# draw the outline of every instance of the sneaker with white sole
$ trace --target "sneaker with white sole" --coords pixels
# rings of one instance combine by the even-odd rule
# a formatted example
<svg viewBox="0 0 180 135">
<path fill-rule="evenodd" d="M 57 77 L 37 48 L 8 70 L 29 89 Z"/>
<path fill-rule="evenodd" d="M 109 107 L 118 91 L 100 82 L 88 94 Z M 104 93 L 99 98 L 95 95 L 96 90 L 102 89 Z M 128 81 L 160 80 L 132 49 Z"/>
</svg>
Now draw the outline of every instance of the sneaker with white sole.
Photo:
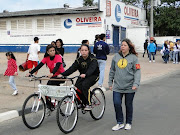
<svg viewBox="0 0 180 135">
<path fill-rule="evenodd" d="M 85 105 L 87 106 L 83 109 L 86 111 L 88 111 L 92 110 L 92 106 L 88 105 Z"/>
<path fill-rule="evenodd" d="M 151 63 L 151 60 L 148 62 Z"/>
<path fill-rule="evenodd" d="M 13 94 L 12 95 L 14 96 L 18 94 L 18 90 L 14 90 Z"/>
<path fill-rule="evenodd" d="M 131 128 L 131 124 L 126 124 L 124 129 L 126 130 L 130 130 Z"/>
<path fill-rule="evenodd" d="M 113 127 L 112 128 L 113 131 L 116 131 L 121 129 L 124 128 L 124 124 L 118 124 Z"/>
<path fill-rule="evenodd" d="M 155 60 L 152 61 L 155 62 Z"/>
</svg>

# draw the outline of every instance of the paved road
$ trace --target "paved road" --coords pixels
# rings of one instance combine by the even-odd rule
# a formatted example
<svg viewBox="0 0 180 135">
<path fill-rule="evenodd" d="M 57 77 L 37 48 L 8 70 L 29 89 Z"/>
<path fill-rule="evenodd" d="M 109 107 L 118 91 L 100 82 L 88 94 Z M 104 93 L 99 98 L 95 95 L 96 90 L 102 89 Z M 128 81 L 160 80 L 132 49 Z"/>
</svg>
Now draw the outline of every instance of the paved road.
<svg viewBox="0 0 180 135">
<path fill-rule="evenodd" d="M 180 72 L 176 73 L 178 74 L 171 75 L 161 79 L 162 80 L 155 80 L 145 84 L 142 84 L 138 92 L 135 97 L 134 106 L 134 118 L 133 123 L 132 130 L 128 131 L 123 130 L 117 131 L 111 131 L 111 127 L 115 125 L 115 119 L 113 106 L 112 101 L 112 92 L 106 92 L 107 105 L 105 114 L 103 118 L 99 121 L 95 121 L 91 118 L 89 114 L 82 115 L 81 111 L 79 113 L 80 115 L 78 123 L 74 131 L 69 135 L 103 135 L 101 134 L 108 135 L 151 135 L 179 135 L 180 131 L 180 88 L 179 89 L 180 83 Z M 0 124 L 0 135 L 60 135 L 64 135 L 59 129 L 56 123 L 55 113 L 50 117 L 48 117 L 38 129 L 32 130 L 26 128 L 22 122 L 21 117 L 19 118 L 4 122 Z"/>
</svg>

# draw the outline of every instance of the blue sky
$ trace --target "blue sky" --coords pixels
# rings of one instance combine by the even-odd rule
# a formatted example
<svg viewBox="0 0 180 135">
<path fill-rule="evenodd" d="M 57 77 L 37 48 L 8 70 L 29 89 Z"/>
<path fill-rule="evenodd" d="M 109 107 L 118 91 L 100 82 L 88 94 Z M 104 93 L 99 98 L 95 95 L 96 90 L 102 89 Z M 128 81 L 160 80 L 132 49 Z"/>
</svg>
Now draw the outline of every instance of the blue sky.
<svg viewBox="0 0 180 135">
<path fill-rule="evenodd" d="M 0 12 L 4 11 L 2 10 L 7 10 L 11 12 L 14 11 L 30 10 L 35 9 L 43 9 L 56 8 L 60 8 L 58 7 L 62 8 L 64 3 L 68 3 L 70 6 L 71 7 L 81 7 L 83 2 L 83 0 L 0 0 Z M 99 0 L 94 0 L 94 2 L 96 2 Z"/>
</svg>

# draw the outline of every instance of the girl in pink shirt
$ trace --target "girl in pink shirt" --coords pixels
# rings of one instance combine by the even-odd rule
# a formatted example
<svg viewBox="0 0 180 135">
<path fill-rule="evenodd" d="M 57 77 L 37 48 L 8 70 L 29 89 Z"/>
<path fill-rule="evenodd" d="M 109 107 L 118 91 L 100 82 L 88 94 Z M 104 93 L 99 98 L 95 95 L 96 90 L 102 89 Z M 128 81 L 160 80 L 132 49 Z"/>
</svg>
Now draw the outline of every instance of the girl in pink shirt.
<svg viewBox="0 0 180 135">
<path fill-rule="evenodd" d="M 37 71 L 45 64 L 46 64 L 49 69 L 50 73 L 50 74 L 46 75 L 50 78 L 57 78 L 57 77 L 59 74 L 64 72 L 64 69 L 62 63 L 62 58 L 58 53 L 56 50 L 55 46 L 51 45 L 48 45 L 46 48 L 46 52 L 43 59 L 38 66 L 34 68 L 31 72 L 30 71 L 28 75 L 27 73 L 27 76 L 31 75 Z M 51 111 L 54 110 L 53 106 L 51 104 L 51 99 L 48 97 L 46 97 L 46 99 L 47 109 L 48 107 Z M 62 83 L 65 83 L 61 81 L 53 81 L 49 80 L 47 84 L 48 85 L 54 85 L 59 86 L 61 82 Z"/>
<path fill-rule="evenodd" d="M 17 76 L 18 75 L 17 70 L 16 58 L 15 57 L 13 53 L 11 52 L 7 52 L 6 55 L 8 60 L 7 67 L 6 72 L 5 70 L 4 76 L 9 76 L 9 83 L 12 88 L 14 91 L 12 95 L 17 95 L 18 93 L 18 89 L 17 91 L 16 85 L 14 81 L 15 76 Z"/>
</svg>

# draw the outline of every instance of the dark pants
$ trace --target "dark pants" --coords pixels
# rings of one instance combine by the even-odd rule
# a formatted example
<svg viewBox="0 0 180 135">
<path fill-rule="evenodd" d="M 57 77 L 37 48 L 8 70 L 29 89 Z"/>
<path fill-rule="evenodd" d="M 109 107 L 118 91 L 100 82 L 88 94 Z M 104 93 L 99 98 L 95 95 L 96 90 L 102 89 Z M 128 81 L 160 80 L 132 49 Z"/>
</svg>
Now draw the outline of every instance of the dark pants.
<svg viewBox="0 0 180 135">
<path fill-rule="evenodd" d="M 126 123 L 132 124 L 133 110 L 133 101 L 135 93 L 123 93 L 115 92 L 114 90 L 113 95 L 113 99 L 114 105 L 116 116 L 117 123 L 120 124 L 124 123 L 124 120 L 122 106 L 122 100 L 123 96 L 125 96 L 125 100 L 126 114 Z"/>
<path fill-rule="evenodd" d="M 164 53 L 163 59 L 166 64 L 169 60 L 169 53 L 170 52 L 166 51 Z"/>
<path fill-rule="evenodd" d="M 144 49 L 143 58 L 147 50 L 147 56 L 148 54 L 148 50 L 146 49 Z M 148 55 L 148 57 L 149 57 L 149 56 Z"/>
<path fill-rule="evenodd" d="M 84 97 L 80 96 L 80 97 L 84 104 L 91 105 L 90 96 L 90 87 L 94 85 L 98 80 L 98 76 L 93 75 L 91 76 L 90 76 L 86 78 L 78 78 L 78 80 L 76 82 L 75 86 L 80 90 L 81 90 L 82 93 Z"/>
<path fill-rule="evenodd" d="M 51 109 L 49 110 L 54 110 L 54 108 L 52 107 L 54 107 L 52 103 L 51 102 L 51 98 L 47 96 L 46 97 L 46 102 L 47 108 Z M 51 85 L 58 86 L 62 83 L 64 83 L 64 81 L 55 81 L 49 80 L 47 83 L 47 85 Z M 52 77 L 52 79 L 56 79 L 58 77 Z"/>
</svg>

